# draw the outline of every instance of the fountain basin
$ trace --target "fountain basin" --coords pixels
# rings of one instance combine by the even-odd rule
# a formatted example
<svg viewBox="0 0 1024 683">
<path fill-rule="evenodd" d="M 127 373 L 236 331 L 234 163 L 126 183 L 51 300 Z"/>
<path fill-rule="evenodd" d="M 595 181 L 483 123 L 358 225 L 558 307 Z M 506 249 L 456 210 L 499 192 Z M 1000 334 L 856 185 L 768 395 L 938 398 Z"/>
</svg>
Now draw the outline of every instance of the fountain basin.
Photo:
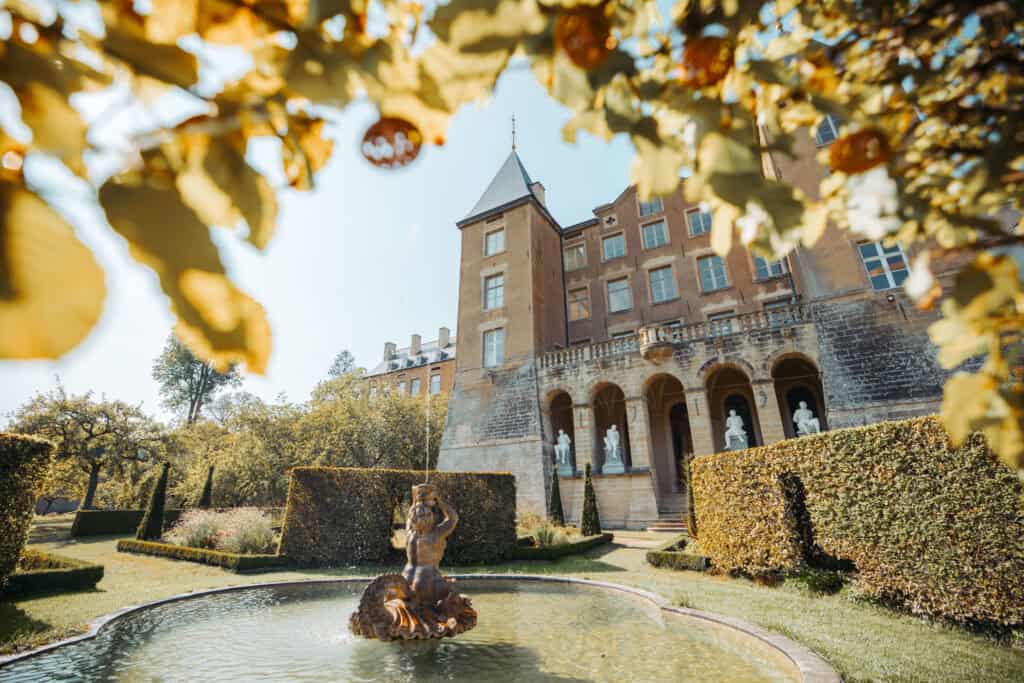
<svg viewBox="0 0 1024 683">
<path fill-rule="evenodd" d="M 839 682 L 839 676 L 822 660 L 798 644 L 734 620 L 692 610 L 669 607 L 653 594 L 612 584 L 580 580 L 530 576 L 458 575 L 460 589 L 471 596 L 480 616 L 478 628 L 450 640 L 392 643 L 357 639 L 347 631 L 348 616 L 355 608 L 367 579 L 335 579 L 238 587 L 182 596 L 123 611 L 100 620 L 86 636 L 0 662 L 0 681 L 124 680 L 207 681 L 263 680 L 396 682 L 401 681 L 649 681 L 694 680 Z"/>
</svg>

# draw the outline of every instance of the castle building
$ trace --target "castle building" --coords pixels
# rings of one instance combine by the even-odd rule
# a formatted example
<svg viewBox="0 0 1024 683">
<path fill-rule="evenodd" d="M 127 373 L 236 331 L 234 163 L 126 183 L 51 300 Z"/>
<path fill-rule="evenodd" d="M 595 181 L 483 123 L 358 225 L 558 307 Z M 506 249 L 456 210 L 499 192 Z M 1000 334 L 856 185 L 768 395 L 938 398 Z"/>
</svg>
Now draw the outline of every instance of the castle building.
<svg viewBox="0 0 1024 683">
<path fill-rule="evenodd" d="M 567 519 L 578 521 L 582 507 L 584 463 L 591 463 L 601 520 L 609 527 L 641 528 L 679 516 L 686 503 L 681 463 L 685 457 L 771 443 L 817 429 L 825 430 L 938 411 L 945 376 L 925 329 L 939 314 L 916 309 L 900 287 L 909 274 L 910 256 L 899 247 L 864 241 L 830 226 L 813 248 L 800 247 L 780 261 L 767 261 L 737 245 L 722 259 L 710 247 L 710 214 L 685 200 L 682 188 L 669 196 L 642 202 L 632 186 L 580 222 L 562 227 L 546 207 L 544 186 L 532 180 L 514 149 L 468 214 L 456 224 L 461 233 L 457 358 L 439 469 L 514 472 L 519 510 L 544 511 L 551 476 L 559 476 Z M 816 149 L 834 140 L 834 126 L 830 121 L 798 141 L 796 160 L 765 155 L 764 173 L 791 180 L 813 196 L 825 170 L 813 160 Z"/>
<path fill-rule="evenodd" d="M 392 342 L 385 343 L 382 357 L 379 363 L 363 375 L 367 390 L 366 395 L 371 399 L 383 393 L 394 392 L 415 396 L 427 393 L 432 395 L 449 394 L 453 385 L 456 361 L 456 346 L 447 327 L 440 327 L 437 340 L 424 343 L 420 334 L 413 334 L 408 347 L 399 348 Z"/>
</svg>

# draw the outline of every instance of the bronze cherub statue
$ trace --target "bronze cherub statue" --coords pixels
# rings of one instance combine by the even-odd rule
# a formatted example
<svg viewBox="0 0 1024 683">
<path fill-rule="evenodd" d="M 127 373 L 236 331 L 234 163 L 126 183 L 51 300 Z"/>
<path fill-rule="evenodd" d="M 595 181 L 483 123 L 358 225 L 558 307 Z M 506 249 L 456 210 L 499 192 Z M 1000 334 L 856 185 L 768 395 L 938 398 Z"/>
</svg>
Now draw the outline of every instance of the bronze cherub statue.
<svg viewBox="0 0 1024 683">
<path fill-rule="evenodd" d="M 477 615 L 468 597 L 456 593 L 454 580 L 444 578 L 439 569 L 448 538 L 458 522 L 458 513 L 439 497 L 436 488 L 428 483 L 412 487 L 413 502 L 407 515 L 406 532 L 407 562 L 402 574 L 385 574 L 374 579 L 363 592 L 358 610 L 350 616 L 350 629 L 355 635 L 384 640 L 440 638 L 454 636 L 476 626 Z M 442 522 L 437 521 L 438 510 L 443 516 Z"/>
</svg>

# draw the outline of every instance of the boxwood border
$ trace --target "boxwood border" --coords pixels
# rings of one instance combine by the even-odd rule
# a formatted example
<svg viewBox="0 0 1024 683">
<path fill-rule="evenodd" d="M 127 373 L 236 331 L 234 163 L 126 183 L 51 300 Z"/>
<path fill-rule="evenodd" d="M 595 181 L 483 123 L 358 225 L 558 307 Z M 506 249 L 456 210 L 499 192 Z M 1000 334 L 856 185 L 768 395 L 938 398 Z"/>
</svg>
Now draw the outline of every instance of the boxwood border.
<svg viewBox="0 0 1024 683">
<path fill-rule="evenodd" d="M 23 556 L 32 553 L 43 557 L 49 561 L 63 566 L 25 571 L 19 570 L 10 575 L 3 591 L 4 595 L 19 596 L 36 593 L 57 592 L 66 592 L 91 589 L 102 580 L 104 573 L 104 566 L 57 554 L 29 549 L 24 552 Z"/>
<path fill-rule="evenodd" d="M 245 555 L 150 541 L 140 541 L 132 539 L 125 539 L 118 541 L 117 552 L 134 553 L 217 566 L 235 572 L 252 572 L 282 567 L 288 564 L 288 559 L 278 554 Z"/>
<path fill-rule="evenodd" d="M 679 570 L 705 571 L 711 566 L 708 557 L 674 549 L 680 542 L 689 540 L 689 536 L 685 534 L 680 534 L 649 550 L 645 555 L 646 562 L 655 567 Z"/>
<path fill-rule="evenodd" d="M 612 533 L 604 533 L 580 538 L 563 544 L 541 547 L 517 546 L 512 553 L 510 560 L 555 560 L 567 556 L 581 553 L 603 544 L 612 542 L 614 537 Z"/>
</svg>

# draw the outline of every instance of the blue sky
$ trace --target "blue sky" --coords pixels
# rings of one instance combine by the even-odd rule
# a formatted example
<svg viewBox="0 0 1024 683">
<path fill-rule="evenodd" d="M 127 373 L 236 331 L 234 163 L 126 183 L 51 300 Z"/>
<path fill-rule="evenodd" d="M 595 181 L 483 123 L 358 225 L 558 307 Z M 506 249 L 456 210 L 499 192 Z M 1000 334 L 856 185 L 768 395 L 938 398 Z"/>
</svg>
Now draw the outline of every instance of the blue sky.
<svg viewBox="0 0 1024 683">
<path fill-rule="evenodd" d="M 631 147 L 625 138 L 606 143 L 582 133 L 575 146 L 563 143 L 560 129 L 571 114 L 550 99 L 526 68 L 504 74 L 490 103 L 464 109 L 454 118 L 444 147 L 426 147 L 412 167 L 394 171 L 378 170 L 364 161 L 357 148 L 364 130 L 375 118 L 375 109 L 365 104 L 345 110 L 328 134 L 337 141 L 331 162 L 318 174 L 316 190 L 310 193 L 281 190 L 278 232 L 265 252 L 257 252 L 230 233 L 217 231 L 232 277 L 266 306 L 274 333 L 274 352 L 266 377 L 247 376 L 244 388 L 268 400 L 282 392 L 292 401 L 304 401 L 315 384 L 324 377 L 336 352 L 351 349 L 360 365 L 373 366 L 387 340 L 406 345 L 412 332 L 433 340 L 439 326 L 456 327 L 460 241 L 455 222 L 469 210 L 510 151 L 510 117 L 516 113 L 519 153 L 532 178 L 545 184 L 549 209 L 566 225 L 590 216 L 592 207 L 613 199 L 627 184 Z M 74 211 L 77 234 L 93 249 L 107 273 L 108 298 L 101 322 L 81 346 L 57 362 L 0 362 L 0 415 L 13 410 L 37 391 L 55 387 L 57 377 L 72 392 L 90 391 L 142 405 L 151 413 L 163 414 L 150 368 L 172 326 L 170 311 L 153 275 L 128 257 L 125 243 L 105 226 L 100 212 Z M 258 161 L 267 162 L 270 156 L 258 153 Z"/>
</svg>

